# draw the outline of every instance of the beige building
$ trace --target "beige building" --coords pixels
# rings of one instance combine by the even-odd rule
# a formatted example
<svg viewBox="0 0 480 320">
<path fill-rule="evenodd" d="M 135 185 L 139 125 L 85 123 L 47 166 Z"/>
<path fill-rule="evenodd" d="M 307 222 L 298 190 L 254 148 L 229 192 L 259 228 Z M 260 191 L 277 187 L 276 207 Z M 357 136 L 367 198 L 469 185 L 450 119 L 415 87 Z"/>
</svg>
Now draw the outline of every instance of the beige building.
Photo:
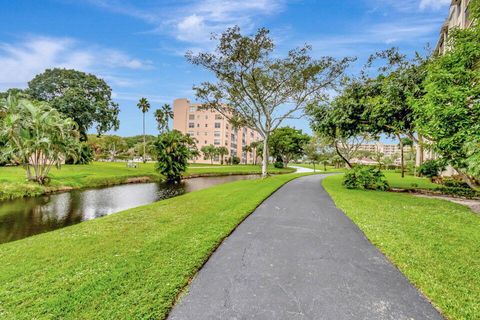
<svg viewBox="0 0 480 320">
<path fill-rule="evenodd" d="M 385 157 L 400 156 L 401 150 L 399 145 L 397 144 L 386 144 L 379 142 L 375 142 L 377 143 L 364 144 L 360 145 L 357 150 L 358 151 L 363 151 L 374 152 L 383 153 Z M 405 146 L 404 148 L 404 152 L 409 152 L 410 150 L 410 146 Z"/>
<path fill-rule="evenodd" d="M 436 52 L 440 54 L 444 54 L 448 49 L 447 45 L 449 33 L 455 28 L 459 28 L 463 29 L 471 27 L 472 21 L 469 19 L 468 6 L 471 0 L 452 0 L 450 7 L 448 16 L 446 20 L 442 26 L 440 33 L 440 37 L 436 48 Z"/>
<path fill-rule="evenodd" d="M 173 105 L 174 118 L 173 119 L 173 128 L 191 136 L 195 138 L 197 142 L 197 147 L 199 151 L 203 146 L 212 145 L 219 147 L 223 146 L 227 148 L 229 152 L 227 159 L 233 155 L 238 157 L 242 163 L 253 164 L 255 155 L 254 152 L 244 152 L 242 148 L 252 142 L 261 140 L 259 133 L 249 128 L 234 129 L 226 118 L 218 112 L 213 110 L 206 110 L 201 108 L 201 104 L 194 104 L 183 98 L 174 100 Z M 210 160 L 205 160 L 202 154 L 195 162 L 200 163 L 210 163 Z M 214 163 L 219 164 L 221 159 L 216 156 Z"/>
</svg>

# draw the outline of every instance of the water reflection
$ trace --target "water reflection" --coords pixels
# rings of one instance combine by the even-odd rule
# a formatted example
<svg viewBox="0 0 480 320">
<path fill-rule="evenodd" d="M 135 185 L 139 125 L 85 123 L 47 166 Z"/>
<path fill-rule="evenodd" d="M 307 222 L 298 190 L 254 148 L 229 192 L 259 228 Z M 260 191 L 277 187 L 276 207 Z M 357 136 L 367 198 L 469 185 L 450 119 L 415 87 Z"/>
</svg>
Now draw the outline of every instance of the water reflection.
<svg viewBox="0 0 480 320">
<path fill-rule="evenodd" d="M 57 229 L 131 208 L 143 205 L 212 186 L 228 182 L 240 180 L 254 179 L 258 176 L 228 176 L 222 177 L 194 178 L 175 185 L 160 183 L 130 184 L 98 189 L 80 190 L 57 194 L 0 202 L 0 243 L 12 241 L 27 237 L 32 235 Z"/>
</svg>

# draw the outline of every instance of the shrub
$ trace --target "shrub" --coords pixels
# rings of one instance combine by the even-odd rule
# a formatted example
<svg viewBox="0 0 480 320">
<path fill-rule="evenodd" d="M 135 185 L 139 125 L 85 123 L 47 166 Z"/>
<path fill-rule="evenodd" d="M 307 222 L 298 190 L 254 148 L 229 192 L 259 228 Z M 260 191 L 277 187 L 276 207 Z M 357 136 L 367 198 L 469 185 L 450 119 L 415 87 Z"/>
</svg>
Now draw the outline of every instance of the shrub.
<svg viewBox="0 0 480 320">
<path fill-rule="evenodd" d="M 75 158 L 70 156 L 66 158 L 65 164 L 77 164 L 81 165 L 88 164 L 92 162 L 94 158 L 94 154 L 92 148 L 88 145 L 84 143 L 82 143 L 77 157 Z"/>
<path fill-rule="evenodd" d="M 241 164 L 240 163 L 240 158 L 236 156 L 233 156 L 231 160 L 232 160 L 232 164 L 235 165 Z"/>
<path fill-rule="evenodd" d="M 442 183 L 445 187 L 452 188 L 460 188 L 471 189 L 471 187 L 465 182 L 461 180 L 456 179 L 447 177 L 443 179 Z"/>
<path fill-rule="evenodd" d="M 157 151 L 157 159 L 158 161 L 156 167 L 157 171 L 166 177 L 167 181 L 172 182 L 176 182 L 181 180 L 182 175 L 186 170 L 191 153 L 190 147 L 192 142 L 188 135 L 185 135 L 179 131 L 175 130 L 171 131 L 168 131 L 160 135 L 155 143 Z"/>
<path fill-rule="evenodd" d="M 358 189 L 379 190 L 386 191 L 389 187 L 388 183 L 386 180 L 382 172 L 378 168 L 365 166 L 357 166 L 347 172 L 344 176 L 343 184 L 346 188 L 351 189 Z"/>
<path fill-rule="evenodd" d="M 446 187 L 440 187 L 436 189 L 438 191 L 442 193 L 447 195 L 458 196 L 467 198 L 471 199 L 472 198 L 480 197 L 480 192 L 470 188 L 454 187 L 448 187 L 444 186 Z"/>
<path fill-rule="evenodd" d="M 284 168 L 284 164 L 285 163 L 281 162 L 278 161 L 274 163 L 274 167 L 278 169 L 280 169 Z"/>
<path fill-rule="evenodd" d="M 438 160 L 430 160 L 426 161 L 420 166 L 418 171 L 420 175 L 427 177 L 431 179 L 432 179 L 440 174 L 439 173 L 445 169 L 445 166 Z"/>
</svg>

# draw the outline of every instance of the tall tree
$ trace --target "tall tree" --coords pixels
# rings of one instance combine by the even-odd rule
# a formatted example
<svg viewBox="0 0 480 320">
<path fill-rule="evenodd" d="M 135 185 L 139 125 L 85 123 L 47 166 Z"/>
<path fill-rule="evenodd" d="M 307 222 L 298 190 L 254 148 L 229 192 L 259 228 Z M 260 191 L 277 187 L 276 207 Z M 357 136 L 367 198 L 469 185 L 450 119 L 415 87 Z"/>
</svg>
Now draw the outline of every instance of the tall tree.
<svg viewBox="0 0 480 320">
<path fill-rule="evenodd" d="M 164 104 L 161 108 L 156 110 L 155 113 L 155 118 L 157 122 L 159 132 L 162 133 L 165 131 L 169 131 L 169 127 L 168 123 L 171 118 L 172 120 L 174 115 L 171 106 L 168 104 Z"/>
<path fill-rule="evenodd" d="M 145 124 L 145 113 L 149 111 L 150 107 L 150 104 L 146 98 L 142 97 L 139 101 L 137 105 L 137 106 L 142 113 L 143 117 L 143 161 L 145 164 L 146 160 L 146 156 L 145 158 L 146 152 L 146 143 Z"/>
<path fill-rule="evenodd" d="M 94 75 L 74 70 L 56 68 L 54 69 L 48 69 L 43 73 L 37 76 L 28 83 L 28 89 L 25 91 L 34 99 L 49 102 L 51 106 L 75 121 L 78 125 L 83 140 L 86 139 L 88 130 L 94 126 L 99 135 L 111 130 L 116 130 L 120 127 L 118 118 L 119 110 L 118 104 L 112 101 L 112 90 L 105 81 L 99 78 Z"/>
<path fill-rule="evenodd" d="M 281 128 L 277 128 L 272 134 L 269 141 L 269 145 L 270 151 L 272 156 L 276 158 L 281 158 L 286 167 L 292 158 L 297 157 L 304 155 L 304 149 L 307 144 L 312 138 L 300 130 L 294 128 L 288 127 L 283 127 Z"/>
<path fill-rule="evenodd" d="M 244 164 L 247 164 L 247 156 L 249 152 L 251 154 L 253 152 L 253 148 L 251 144 L 249 144 L 244 146 L 243 145 L 242 150 L 245 155 L 245 159 Z"/>
<path fill-rule="evenodd" d="M 215 52 L 206 52 L 197 54 L 187 53 L 187 59 L 192 63 L 203 67 L 213 73 L 217 79 L 215 83 L 205 82 L 198 86 L 194 87 L 197 97 L 203 102 L 205 107 L 215 109 L 221 113 L 228 119 L 239 119 L 243 125 L 251 128 L 259 132 L 263 139 L 264 146 L 263 150 L 262 177 L 267 176 L 268 150 L 268 143 L 271 133 L 282 124 L 285 119 L 301 117 L 307 104 L 325 99 L 326 90 L 335 86 L 349 63 L 350 59 L 343 59 L 338 61 L 330 57 L 326 57 L 316 60 L 309 56 L 310 46 L 291 50 L 284 59 L 273 56 L 275 46 L 267 29 L 259 29 L 257 33 L 251 36 L 242 35 L 239 27 L 228 28 L 221 36 L 212 36 L 219 42 Z"/>
</svg>

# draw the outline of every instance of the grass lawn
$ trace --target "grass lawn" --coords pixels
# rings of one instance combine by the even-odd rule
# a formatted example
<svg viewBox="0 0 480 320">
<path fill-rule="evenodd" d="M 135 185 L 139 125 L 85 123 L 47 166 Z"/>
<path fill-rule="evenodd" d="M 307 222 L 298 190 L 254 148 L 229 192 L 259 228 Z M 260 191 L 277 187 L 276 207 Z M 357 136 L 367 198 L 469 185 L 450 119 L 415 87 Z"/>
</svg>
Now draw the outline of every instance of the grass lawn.
<svg viewBox="0 0 480 320">
<path fill-rule="evenodd" d="M 441 200 L 420 198 L 405 194 L 344 189 L 341 185 L 342 176 L 331 176 L 324 180 L 324 186 L 336 203 L 362 230 L 372 243 L 378 247 L 410 280 L 420 290 L 450 319 L 480 319 L 480 216 L 471 212 L 468 208 L 446 201 Z"/>
<path fill-rule="evenodd" d="M 35 183 L 25 182 L 25 171 L 20 167 L 0 167 L 0 200 L 19 197 L 39 195 L 51 191 L 56 191 L 68 188 L 78 188 L 106 186 L 124 183 L 129 179 L 140 177 L 147 177 L 153 180 L 158 180 L 162 178 L 155 170 L 155 163 L 140 164 L 138 168 L 127 168 L 126 163 L 95 162 L 88 165 L 66 165 L 62 166 L 61 170 L 53 169 L 50 171 L 51 182 L 48 187 L 41 186 Z M 243 165 L 236 166 L 224 166 L 220 168 L 212 168 L 206 167 L 188 169 L 185 176 L 213 174 L 217 175 L 228 174 L 236 174 L 261 173 L 261 166 Z M 294 169 L 276 169 L 272 166 L 269 168 L 271 173 L 285 173 L 292 172 Z"/>
<path fill-rule="evenodd" d="M 411 175 L 407 175 L 403 178 L 401 177 L 401 173 L 396 172 L 392 170 L 386 170 L 381 172 L 385 173 L 384 174 L 391 187 L 395 188 L 404 189 L 437 189 L 440 185 L 433 183 L 427 178 L 418 177 Z"/>
<path fill-rule="evenodd" d="M 0 245 L 0 319 L 164 319 L 179 293 L 225 237 L 266 198 L 284 183 L 301 175 L 293 174 L 275 176 L 262 180 L 244 180 L 202 190 L 65 228 L 13 242 Z"/>
</svg>

